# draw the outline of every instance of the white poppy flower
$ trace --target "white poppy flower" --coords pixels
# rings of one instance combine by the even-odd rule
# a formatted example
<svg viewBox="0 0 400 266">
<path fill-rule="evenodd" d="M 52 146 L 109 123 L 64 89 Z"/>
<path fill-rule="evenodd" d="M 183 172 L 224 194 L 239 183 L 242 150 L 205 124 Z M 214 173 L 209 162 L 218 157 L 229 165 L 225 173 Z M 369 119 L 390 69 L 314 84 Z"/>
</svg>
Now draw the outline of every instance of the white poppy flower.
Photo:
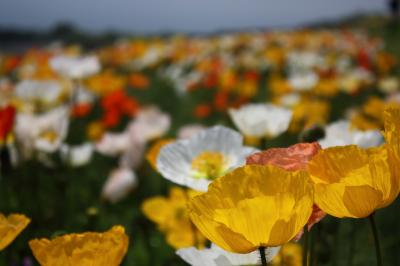
<svg viewBox="0 0 400 266">
<path fill-rule="evenodd" d="M 114 170 L 108 178 L 103 187 L 102 192 L 102 197 L 110 202 L 115 203 L 119 201 L 128 195 L 131 190 L 136 186 L 137 182 L 137 177 L 135 173 L 131 169 L 127 168 L 120 168 L 115 170 Z"/>
<path fill-rule="evenodd" d="M 177 134 L 178 138 L 181 139 L 187 139 L 200 132 L 206 129 L 206 127 L 200 124 L 189 124 L 180 128 Z"/>
<path fill-rule="evenodd" d="M 145 150 L 146 143 L 131 130 L 127 130 L 122 133 L 108 133 L 104 134 L 101 140 L 95 145 L 96 151 L 104 155 L 111 156 L 120 156 L 120 166 L 126 167 L 137 168 L 142 161 Z"/>
<path fill-rule="evenodd" d="M 236 126 L 245 136 L 250 137 L 275 137 L 279 135 L 287 130 L 292 117 L 292 111 L 285 108 L 270 104 L 247 104 L 238 109 L 230 109 L 229 114 L 231 118 Z"/>
<path fill-rule="evenodd" d="M 130 167 L 134 169 L 138 167 L 142 161 L 147 142 L 155 138 L 161 137 L 170 128 L 170 119 L 169 115 L 162 113 L 157 109 L 152 107 L 143 110 L 134 121 L 130 123 L 125 131 L 121 133 L 105 133 L 102 138 L 96 145 L 96 151 L 102 154 L 110 156 L 121 156 L 120 158 L 119 165 L 123 167 Z"/>
<path fill-rule="evenodd" d="M 339 81 L 339 85 L 341 90 L 347 93 L 351 93 L 357 91 L 360 87 L 361 85 L 366 84 L 370 84 L 374 81 L 375 77 L 373 73 L 365 69 L 361 68 L 355 68 L 348 71 L 340 77 Z"/>
<path fill-rule="evenodd" d="M 56 81 L 52 80 L 45 81 L 27 80 L 23 80 L 16 85 L 15 90 L 15 94 L 16 98 L 26 102 L 39 102 L 43 104 L 47 104 L 47 105 L 55 103 L 61 99 L 59 98 L 63 95 L 64 90 L 60 84 Z"/>
<path fill-rule="evenodd" d="M 105 133 L 100 140 L 96 145 L 96 151 L 104 155 L 112 156 L 116 156 L 121 154 L 125 152 L 129 147 L 131 141 L 131 137 L 129 136 L 129 132 L 125 131 L 127 132 L 119 133 Z"/>
<path fill-rule="evenodd" d="M 317 84 L 319 79 L 317 75 L 313 72 L 309 71 L 305 73 L 297 73 L 290 75 L 289 80 L 288 80 L 291 87 L 296 91 L 308 91 L 315 87 Z"/>
<path fill-rule="evenodd" d="M 326 63 L 322 55 L 312 51 L 295 51 L 297 52 L 292 52 L 288 54 L 287 59 L 287 64 L 290 68 L 291 70 L 296 71 L 302 71 L 311 69 L 322 66 Z"/>
<path fill-rule="evenodd" d="M 119 162 L 120 167 L 125 167 L 135 169 L 137 169 L 143 161 L 145 152 L 146 144 L 134 138 L 135 139 L 132 139 L 128 147 L 125 152 L 121 155 Z"/>
<path fill-rule="evenodd" d="M 252 265 L 260 265 L 260 255 L 258 251 L 256 251 L 246 254 L 239 254 L 228 252 L 213 244 L 210 248 L 200 250 L 193 247 L 179 249 L 176 254 L 180 256 L 184 261 L 193 266 L 229 266 Z M 266 254 L 266 258 L 267 262 L 270 262 L 280 250 L 280 247 L 272 247 L 265 250 Z"/>
<path fill-rule="evenodd" d="M 53 109 L 45 114 L 38 115 L 19 113 L 16 118 L 16 122 L 15 131 L 17 140 L 21 145 L 24 151 L 29 158 L 31 152 L 35 149 L 42 152 L 51 153 L 57 151 L 67 135 L 69 120 L 69 108 L 64 106 Z"/>
<path fill-rule="evenodd" d="M 395 77 L 387 77 L 380 80 L 379 81 L 378 87 L 381 92 L 389 94 L 390 93 L 394 93 L 399 90 L 400 86 L 400 84 L 399 79 L 398 79 Z"/>
<path fill-rule="evenodd" d="M 380 145 L 383 141 L 382 136 L 378 130 L 373 130 L 363 131 L 352 129 L 350 123 L 344 120 L 335 122 L 329 125 L 325 128 L 325 137 L 318 141 L 322 148 L 326 148 L 334 146 L 357 145 L 361 147 L 366 148 L 372 147 Z"/>
<path fill-rule="evenodd" d="M 99 72 L 100 70 L 100 64 L 97 57 L 95 56 L 73 57 L 75 56 L 57 56 L 50 59 L 49 63 L 52 69 L 58 73 L 62 76 L 72 79 L 81 79 L 90 76 Z"/>
<path fill-rule="evenodd" d="M 132 67 L 135 69 L 139 70 L 156 65 L 163 57 L 164 51 L 165 50 L 160 47 L 158 47 L 154 46 L 147 49 L 145 53 L 139 58 L 135 59 L 132 63 Z"/>
<path fill-rule="evenodd" d="M 301 98 L 300 94 L 296 93 L 291 93 L 283 96 L 279 99 L 280 105 L 284 107 L 291 108 L 293 107 L 300 102 Z"/>
<path fill-rule="evenodd" d="M 70 146 L 65 144 L 61 146 L 60 150 L 62 158 L 69 164 L 72 166 L 77 167 L 85 165 L 90 162 L 90 161 L 92 157 L 94 148 L 92 143 L 85 143 L 84 144 L 75 146 Z"/>
<path fill-rule="evenodd" d="M 170 129 L 171 119 L 169 115 L 165 113 L 160 111 L 157 107 L 151 106 L 141 110 L 138 114 L 136 118 L 129 126 L 129 131 L 131 131 L 139 138 L 144 142 L 146 142 L 158 138 L 162 136 Z"/>
<path fill-rule="evenodd" d="M 157 168 L 162 175 L 167 179 L 175 183 L 186 186 L 199 191 L 207 191 L 208 187 L 212 180 L 223 175 L 231 169 L 243 165 L 247 156 L 256 150 L 255 149 L 243 146 L 243 137 L 238 133 L 228 128 L 220 126 L 216 126 L 200 132 L 189 139 L 183 139 L 167 145 L 161 149 L 157 159 Z"/>
</svg>

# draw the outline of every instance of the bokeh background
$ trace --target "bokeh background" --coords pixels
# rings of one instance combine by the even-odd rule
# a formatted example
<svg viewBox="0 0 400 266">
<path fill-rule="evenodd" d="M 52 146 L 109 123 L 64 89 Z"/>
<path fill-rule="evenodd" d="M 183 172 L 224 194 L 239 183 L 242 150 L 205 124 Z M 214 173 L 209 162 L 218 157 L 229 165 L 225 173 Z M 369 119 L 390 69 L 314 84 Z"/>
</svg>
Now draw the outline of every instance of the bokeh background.
<svg viewBox="0 0 400 266">
<path fill-rule="evenodd" d="M 358 29 L 372 37 L 379 37 L 384 41 L 386 50 L 398 61 L 400 57 L 400 31 L 398 18 L 390 13 L 389 1 L 379 0 L 282 0 L 278 1 L 256 0 L 95 0 L 74 0 L 66 1 L 44 0 L 2 0 L 0 4 L 0 55 L 22 55 L 32 48 L 41 49 L 54 42 L 70 45 L 78 45 L 83 53 L 97 51 L 104 47 L 110 47 L 122 40 L 167 40 L 175 35 L 184 36 L 217 36 L 230 32 L 268 32 L 274 30 L 301 31 L 306 28 L 312 31 L 323 29 L 334 30 Z M 118 163 L 118 159 L 95 153 L 89 164 L 75 169 L 56 161 L 56 167 L 50 167 L 37 160 L 28 160 L 3 173 L 0 182 L 0 213 L 19 212 L 31 217 L 32 222 L 10 247 L 0 253 L 0 265 L 36 265 L 27 244 L 30 239 L 37 237 L 53 237 L 67 233 L 90 231 L 104 231 L 116 224 L 124 225 L 130 237 L 130 246 L 123 265 L 186 265 L 166 242 L 163 234 L 141 211 L 141 203 L 152 196 L 167 195 L 172 184 L 157 174 L 145 160 L 136 171 L 139 180 L 137 187 L 124 199 L 114 204 L 101 199 L 100 194 L 110 172 Z M 124 89 L 142 105 L 155 105 L 171 116 L 172 125 L 165 137 L 175 137 L 178 129 L 183 125 L 194 122 L 209 126 L 219 124 L 235 128 L 225 112 L 217 112 L 205 117 L 192 114 L 199 103 L 212 102 L 214 95 L 210 90 L 198 90 L 183 97 L 177 94 L 173 84 L 160 77 L 158 68 L 149 68 L 140 72 L 150 80 L 147 90 L 137 90 L 128 84 Z M 316 236 L 321 239 L 318 249 L 319 265 L 374 265 L 375 261 L 372 236 L 366 220 L 338 220 L 329 217 L 323 220 Z M 399 200 L 376 214 L 382 237 L 385 265 L 400 266 L 400 227 Z M 346 109 L 356 105 L 362 105 L 372 94 L 382 98 L 382 93 L 371 90 L 366 90 L 356 95 L 340 94 L 330 100 L 332 109 L 329 122 L 342 118 Z M 78 144 L 87 140 L 87 125 L 98 118 L 101 111 L 100 103 L 96 103 L 90 115 L 71 121 L 67 143 Z M 287 133 L 267 143 L 267 147 L 287 146 L 297 142 L 297 134 Z M 259 92 L 252 100 L 260 102 L 268 98 L 267 74 L 261 73 Z M 14 72 L 2 72 L 0 78 L 8 78 L 15 84 L 19 79 Z M 121 76 L 129 74 L 124 67 L 106 66 Z M 125 127 L 128 121 L 126 117 L 112 131 L 120 133 Z M 395 70 L 394 74 L 398 79 L 399 71 Z"/>
</svg>

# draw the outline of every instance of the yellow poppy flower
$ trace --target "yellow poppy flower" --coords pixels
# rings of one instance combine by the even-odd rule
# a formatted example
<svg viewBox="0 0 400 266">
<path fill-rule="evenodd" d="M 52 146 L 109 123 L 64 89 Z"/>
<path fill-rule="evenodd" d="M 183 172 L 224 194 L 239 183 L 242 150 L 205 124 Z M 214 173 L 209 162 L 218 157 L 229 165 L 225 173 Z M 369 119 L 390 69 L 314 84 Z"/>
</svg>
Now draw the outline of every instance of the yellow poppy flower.
<svg viewBox="0 0 400 266">
<path fill-rule="evenodd" d="M 386 142 L 386 148 L 388 156 L 388 162 L 391 174 L 391 180 L 392 184 L 391 189 L 391 193 L 386 205 L 388 205 L 397 197 L 400 192 L 400 170 L 398 166 L 400 161 L 400 108 L 392 106 L 386 109 L 384 113 L 384 135 Z"/>
<path fill-rule="evenodd" d="M 86 134 L 89 139 L 95 141 L 100 140 L 105 131 L 105 128 L 101 122 L 97 121 L 92 121 L 94 122 L 89 123 L 86 129 Z"/>
<path fill-rule="evenodd" d="M 377 209 L 385 207 L 392 203 L 397 198 L 400 189 L 399 180 L 400 173 L 398 167 L 400 160 L 400 109 L 396 108 L 391 108 L 385 111 L 385 133 L 386 145 L 376 148 L 372 148 L 364 150 L 355 146 L 351 146 L 335 147 L 320 151 L 308 164 L 308 170 L 315 187 L 315 202 L 322 210 L 331 215 L 340 218 L 344 217 L 361 218 L 369 216 Z"/>
<path fill-rule="evenodd" d="M 304 98 L 294 106 L 292 120 L 289 129 L 290 132 L 297 132 L 309 127 L 316 125 L 325 124 L 329 118 L 331 109 L 330 105 L 327 101 L 308 98 Z"/>
<path fill-rule="evenodd" d="M 21 232 L 30 223 L 30 219 L 23 215 L 19 214 L 12 214 L 7 217 L 0 213 L 0 251 L 6 248 Z"/>
<path fill-rule="evenodd" d="M 329 97 L 333 97 L 337 95 L 339 91 L 339 88 L 337 80 L 334 78 L 322 78 L 324 79 L 320 79 L 314 89 L 315 94 L 318 95 Z"/>
<path fill-rule="evenodd" d="M 37 239 L 29 241 L 29 245 L 35 257 L 42 266 L 52 266 L 56 265 L 65 266 L 69 265 L 80 266 L 94 265 L 99 266 L 117 266 L 121 264 L 122 260 L 126 253 L 128 248 L 129 238 L 125 233 L 125 229 L 121 226 L 115 226 L 107 232 L 101 233 L 88 232 L 81 234 L 71 234 L 57 237 L 52 240 L 44 239 Z"/>
<path fill-rule="evenodd" d="M 125 87 L 126 83 L 127 82 L 126 77 L 116 74 L 112 71 L 110 70 L 106 70 L 101 73 L 95 75 L 89 78 L 86 82 L 87 88 L 94 93 L 100 96 L 103 96 L 114 91 L 115 90 L 120 89 Z"/>
<path fill-rule="evenodd" d="M 188 215 L 186 207 L 187 201 L 200 193 L 192 190 L 187 190 L 177 187 L 172 187 L 170 191 L 169 198 L 167 198 L 160 196 L 150 198 L 144 201 L 142 205 L 142 210 L 146 217 L 157 224 L 159 228 L 159 230 L 165 233 L 167 243 L 176 249 L 193 246 L 204 247 L 205 239 L 197 229 L 192 224 Z"/>
<path fill-rule="evenodd" d="M 301 266 L 302 264 L 302 246 L 296 243 L 288 243 L 281 247 L 280 251 L 277 256 L 275 256 L 273 260 L 270 264 L 272 266 Z"/>
<path fill-rule="evenodd" d="M 289 172 L 274 166 L 247 165 L 239 168 L 216 180 L 209 187 L 208 192 L 192 199 L 188 205 L 190 217 L 199 230 L 210 240 L 225 250 L 236 253 L 248 253 L 260 247 L 271 247 L 281 245 L 291 240 L 306 224 L 312 212 L 313 198 L 313 190 L 308 175 L 305 171 L 299 171 Z"/>
</svg>

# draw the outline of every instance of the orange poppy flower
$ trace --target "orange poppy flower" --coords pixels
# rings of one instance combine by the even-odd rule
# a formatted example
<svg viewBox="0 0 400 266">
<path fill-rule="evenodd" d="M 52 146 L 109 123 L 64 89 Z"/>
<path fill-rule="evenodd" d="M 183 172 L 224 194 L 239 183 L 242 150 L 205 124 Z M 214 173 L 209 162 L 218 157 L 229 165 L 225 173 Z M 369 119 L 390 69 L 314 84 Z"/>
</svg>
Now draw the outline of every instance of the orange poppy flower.
<svg viewBox="0 0 400 266">
<path fill-rule="evenodd" d="M 130 75 L 129 80 L 129 84 L 133 87 L 137 89 L 146 89 L 149 87 L 150 81 L 144 74 L 138 73 L 134 73 Z"/>
<path fill-rule="evenodd" d="M 78 104 L 74 106 L 72 112 L 72 116 L 78 118 L 84 117 L 88 115 L 92 109 L 92 104 L 88 103 L 81 103 L 83 104 Z"/>
<path fill-rule="evenodd" d="M 194 110 L 194 116 L 201 119 L 208 117 L 211 113 L 212 111 L 212 107 L 208 104 L 200 104 L 196 106 Z"/>
</svg>

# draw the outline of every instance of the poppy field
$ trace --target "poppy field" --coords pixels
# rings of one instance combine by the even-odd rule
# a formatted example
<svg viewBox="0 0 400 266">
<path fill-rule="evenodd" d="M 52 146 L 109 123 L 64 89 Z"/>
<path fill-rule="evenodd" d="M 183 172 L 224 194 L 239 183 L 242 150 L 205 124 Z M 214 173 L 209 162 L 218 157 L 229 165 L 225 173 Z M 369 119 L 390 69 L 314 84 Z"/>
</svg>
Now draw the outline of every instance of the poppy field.
<svg viewBox="0 0 400 266">
<path fill-rule="evenodd" d="M 157 266 L 183 265 L 206 266 L 259 265 L 285 266 L 400 265 L 400 203 L 398 197 L 400 190 L 400 41 L 398 25 L 379 23 L 370 27 L 353 25 L 280 31 L 264 31 L 193 36 L 185 35 L 130 37 L 89 48 L 79 43 L 50 43 L 20 51 L 0 51 L 0 266 L 88 266 L 146 265 Z"/>
</svg>

